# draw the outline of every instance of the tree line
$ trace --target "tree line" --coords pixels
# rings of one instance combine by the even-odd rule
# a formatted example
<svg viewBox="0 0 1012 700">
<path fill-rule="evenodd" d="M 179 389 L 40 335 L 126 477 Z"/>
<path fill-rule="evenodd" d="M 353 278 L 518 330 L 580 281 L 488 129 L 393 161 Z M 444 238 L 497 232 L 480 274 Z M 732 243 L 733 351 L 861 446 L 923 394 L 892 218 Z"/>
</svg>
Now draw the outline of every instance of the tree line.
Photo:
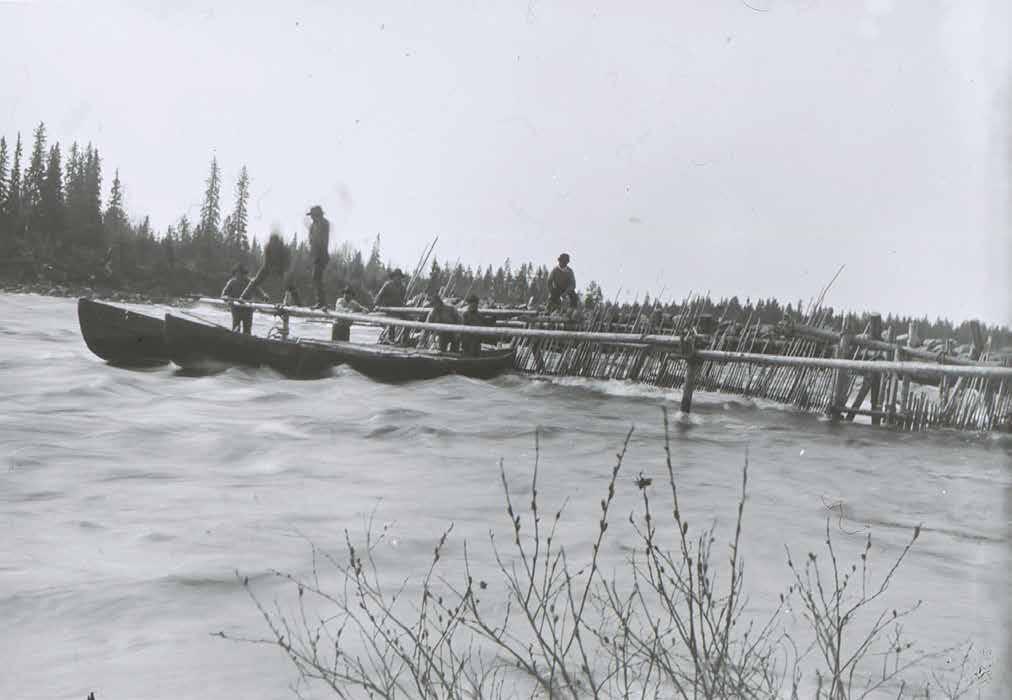
<svg viewBox="0 0 1012 700">
<path fill-rule="evenodd" d="M 262 245 L 249 231 L 250 174 L 244 165 L 230 191 L 223 193 L 222 171 L 215 156 L 210 159 L 198 221 L 192 221 L 184 214 L 162 231 L 154 230 L 147 215 L 135 220 L 126 213 L 125 187 L 116 169 L 105 197 L 102 157 L 96 145 L 72 143 L 65 151 L 59 142 L 50 143 L 44 122 L 34 128 L 29 146 L 19 132 L 12 141 L 0 135 L 0 282 L 45 282 L 139 292 L 156 298 L 192 294 L 217 295 L 237 262 L 254 271 L 262 261 Z M 502 265 L 475 266 L 432 260 L 414 287 L 417 292 L 440 291 L 449 296 L 463 297 L 473 292 L 487 302 L 504 305 L 543 304 L 547 299 L 548 266 L 525 263 L 515 267 L 508 258 Z M 336 246 L 324 277 L 328 296 L 334 298 L 344 286 L 351 286 L 362 301 L 368 301 L 387 278 L 393 266 L 383 259 L 378 234 L 367 256 L 347 242 Z M 803 302 L 781 304 L 776 298 L 740 301 L 735 297 L 703 301 L 703 312 L 725 319 L 773 324 L 802 315 Z M 918 323 L 924 337 L 951 337 L 965 342 L 970 333 L 966 322 L 957 325 L 946 319 L 913 318 L 889 315 L 884 318 L 885 324 L 904 329 L 911 321 Z M 614 304 L 593 280 L 583 287 L 583 299 L 589 306 L 616 304 L 629 313 L 647 308 L 673 314 L 681 311 L 679 303 L 654 301 L 647 296 L 633 303 Z M 308 293 L 311 263 L 307 239 L 286 235 L 292 262 L 290 279 Z M 1008 330 L 989 326 L 985 331 L 996 333 L 1003 344 L 1008 342 Z M 280 297 L 281 283 L 266 291 Z"/>
</svg>

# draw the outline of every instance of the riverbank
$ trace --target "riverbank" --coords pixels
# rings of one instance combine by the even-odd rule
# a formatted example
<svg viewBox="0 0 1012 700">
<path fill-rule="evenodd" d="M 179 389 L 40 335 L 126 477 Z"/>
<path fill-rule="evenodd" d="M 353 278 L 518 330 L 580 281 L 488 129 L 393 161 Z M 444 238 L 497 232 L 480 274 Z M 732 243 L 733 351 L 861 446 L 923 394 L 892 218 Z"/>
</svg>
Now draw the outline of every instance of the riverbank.
<svg viewBox="0 0 1012 700">
<path fill-rule="evenodd" d="M 99 285 L 91 286 L 80 284 L 58 283 L 50 281 L 24 282 L 0 281 L 0 292 L 12 294 L 35 294 L 53 297 L 69 297 L 76 298 L 85 297 L 114 302 L 141 304 L 154 304 L 181 307 L 193 303 L 189 296 L 175 296 L 163 293 L 138 291 L 127 289 L 119 289 Z"/>
</svg>

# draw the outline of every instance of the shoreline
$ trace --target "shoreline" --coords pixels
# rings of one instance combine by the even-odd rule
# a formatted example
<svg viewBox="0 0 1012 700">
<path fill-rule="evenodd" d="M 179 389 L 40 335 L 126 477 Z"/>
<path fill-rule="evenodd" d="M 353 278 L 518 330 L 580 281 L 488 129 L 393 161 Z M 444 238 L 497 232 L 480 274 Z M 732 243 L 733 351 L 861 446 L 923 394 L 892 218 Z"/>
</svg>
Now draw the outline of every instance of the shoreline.
<svg viewBox="0 0 1012 700">
<path fill-rule="evenodd" d="M 13 294 L 35 294 L 43 296 L 69 298 L 78 298 L 85 297 L 106 301 L 139 304 L 144 304 L 180 307 L 191 305 L 193 300 L 189 297 L 121 289 L 106 286 L 45 282 L 16 282 L 0 281 L 0 293 Z"/>
</svg>

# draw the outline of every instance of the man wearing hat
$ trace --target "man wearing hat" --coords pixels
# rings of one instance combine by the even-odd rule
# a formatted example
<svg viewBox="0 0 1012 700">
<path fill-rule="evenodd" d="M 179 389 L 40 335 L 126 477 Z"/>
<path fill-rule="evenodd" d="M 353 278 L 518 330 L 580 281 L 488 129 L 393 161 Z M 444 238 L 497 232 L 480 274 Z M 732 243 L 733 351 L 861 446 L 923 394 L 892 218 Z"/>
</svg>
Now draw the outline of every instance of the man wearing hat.
<svg viewBox="0 0 1012 700">
<path fill-rule="evenodd" d="M 461 315 L 461 322 L 464 325 L 479 326 L 489 325 L 486 318 L 478 312 L 479 300 L 478 296 L 472 293 L 467 296 L 466 300 L 467 306 L 465 310 Z M 463 355 L 476 357 L 480 355 L 481 351 L 481 339 L 479 336 L 467 334 L 461 334 L 461 350 Z"/>
<path fill-rule="evenodd" d="M 349 284 L 343 288 L 341 296 L 336 301 L 334 310 L 337 312 L 354 313 L 367 313 L 368 311 L 365 307 L 355 300 L 355 291 Z M 350 333 L 351 321 L 339 320 L 333 324 L 332 331 L 332 340 L 343 341 L 348 341 L 350 338 Z"/>
<path fill-rule="evenodd" d="M 312 219 L 309 234 L 309 241 L 313 267 L 313 278 L 316 300 L 313 308 L 327 309 L 323 281 L 324 271 L 329 261 L 329 241 L 330 225 L 328 220 L 324 217 L 322 208 L 318 205 L 314 205 L 307 213 Z"/>
<path fill-rule="evenodd" d="M 374 307 L 402 307 L 405 303 L 405 298 L 404 273 L 399 269 L 395 269 L 389 275 L 388 279 L 379 290 L 374 299 Z"/>
<path fill-rule="evenodd" d="M 243 296 L 249 283 L 248 272 L 244 264 L 239 263 L 232 269 L 232 276 L 228 281 L 222 291 L 221 297 L 229 301 L 244 300 L 249 300 L 252 295 L 252 289 Z M 232 331 L 239 331 L 241 327 L 243 333 L 251 334 L 253 315 L 253 308 L 246 306 L 238 306 L 233 303 L 230 307 L 232 318 Z M 269 300 L 269 296 L 256 286 L 256 291 L 263 297 Z"/>
<path fill-rule="evenodd" d="M 561 307 L 561 298 L 565 297 L 574 308 L 578 305 L 578 298 L 576 294 L 576 284 L 574 271 L 568 265 L 570 257 L 567 253 L 562 253 L 558 258 L 558 264 L 549 275 L 548 281 L 549 301 L 546 309 L 549 313 Z"/>
</svg>

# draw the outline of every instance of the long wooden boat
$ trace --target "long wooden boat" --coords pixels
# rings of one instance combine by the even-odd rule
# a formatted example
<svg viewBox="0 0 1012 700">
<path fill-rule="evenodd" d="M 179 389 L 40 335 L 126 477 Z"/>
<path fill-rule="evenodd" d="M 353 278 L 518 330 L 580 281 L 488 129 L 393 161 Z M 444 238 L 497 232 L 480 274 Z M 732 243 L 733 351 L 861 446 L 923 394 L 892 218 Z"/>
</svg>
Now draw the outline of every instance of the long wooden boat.
<svg viewBox="0 0 1012 700">
<path fill-rule="evenodd" d="M 96 355 L 114 365 L 128 367 L 154 367 L 167 365 L 170 361 L 163 334 L 164 323 L 162 319 L 145 315 L 116 306 L 81 297 L 78 302 L 78 315 L 81 332 L 87 347 Z"/>
<path fill-rule="evenodd" d="M 492 378 L 513 369 L 514 352 L 512 348 L 484 352 L 478 356 L 467 356 L 462 354 L 378 344 L 374 345 L 349 342 L 329 342 L 302 340 L 303 343 L 319 347 L 330 353 L 336 364 L 344 364 L 371 378 L 383 381 L 399 382 L 430 379 L 452 374 L 481 379 Z"/>
<path fill-rule="evenodd" d="M 169 357 L 176 364 L 185 370 L 200 373 L 212 373 L 236 366 L 267 367 L 293 378 L 317 378 L 328 375 L 337 359 L 325 349 L 296 341 L 266 338 L 234 332 L 225 327 L 185 319 L 166 313 L 164 324 L 164 335 Z"/>
</svg>

